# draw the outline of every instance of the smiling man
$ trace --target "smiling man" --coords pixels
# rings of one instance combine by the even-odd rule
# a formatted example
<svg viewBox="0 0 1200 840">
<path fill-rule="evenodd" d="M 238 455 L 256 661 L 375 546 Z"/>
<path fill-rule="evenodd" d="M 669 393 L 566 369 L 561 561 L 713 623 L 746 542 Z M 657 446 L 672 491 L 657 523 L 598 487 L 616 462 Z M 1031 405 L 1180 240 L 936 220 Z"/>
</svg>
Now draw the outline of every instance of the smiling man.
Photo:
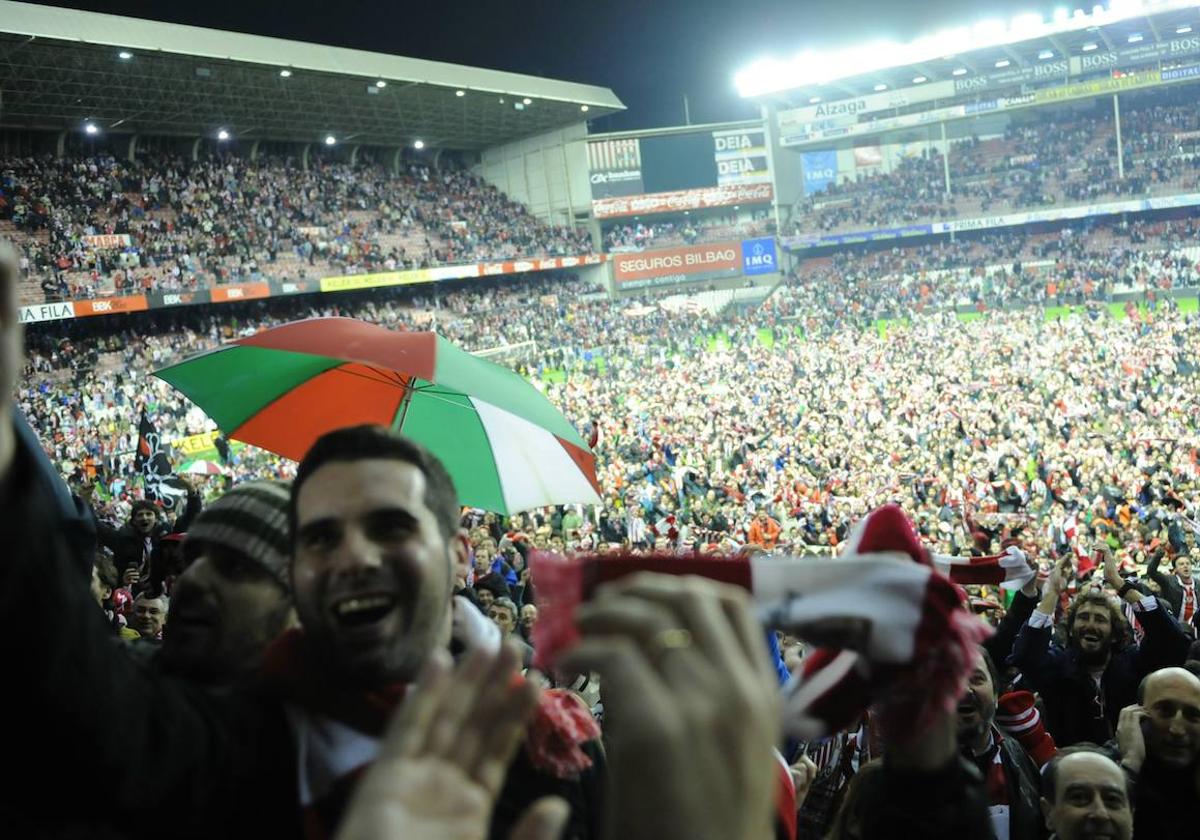
<svg viewBox="0 0 1200 840">
<path fill-rule="evenodd" d="M 1118 744 L 1121 754 L 1121 764 L 1136 781 L 1135 828 L 1138 837 L 1183 837 L 1195 834 L 1197 817 L 1200 812 L 1200 791 L 1196 788 L 1200 777 L 1200 679 L 1183 668 L 1166 668 L 1149 675 L 1139 688 L 1139 703 L 1123 710 L 1118 730 Z"/>
<path fill-rule="evenodd" d="M 1111 552 L 1105 559 L 1104 578 L 1132 606 L 1145 633 L 1140 643 L 1134 643 L 1117 601 L 1101 590 L 1087 590 L 1076 597 L 1065 614 L 1066 647 L 1052 641 L 1055 608 L 1068 577 L 1069 563 L 1055 568 L 1047 582 L 1040 603 L 1018 634 L 1010 661 L 1020 669 L 1028 685 L 1041 694 L 1045 709 L 1045 727 L 1061 748 L 1083 741 L 1105 743 L 1115 735 L 1120 710 L 1134 702 L 1141 679 L 1158 668 L 1182 665 L 1188 649 L 1188 637 L 1152 596 L 1144 596 L 1121 578 Z"/>
<path fill-rule="evenodd" d="M 1042 777 L 1042 811 L 1052 840 L 1129 840 L 1133 835 L 1133 813 L 1126 778 L 1115 762 L 1093 745 L 1080 745 L 1063 751 L 1049 763 Z M 1164 838 L 1174 835 L 1152 834 L 1143 835 L 1139 832 L 1138 837 Z"/>
</svg>

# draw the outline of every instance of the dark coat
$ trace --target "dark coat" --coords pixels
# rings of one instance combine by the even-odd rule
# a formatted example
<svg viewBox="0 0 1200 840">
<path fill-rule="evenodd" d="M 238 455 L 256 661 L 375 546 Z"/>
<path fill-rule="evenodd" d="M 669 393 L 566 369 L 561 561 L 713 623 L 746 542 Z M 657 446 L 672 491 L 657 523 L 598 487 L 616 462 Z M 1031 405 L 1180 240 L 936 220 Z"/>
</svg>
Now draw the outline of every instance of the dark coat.
<svg viewBox="0 0 1200 840">
<path fill-rule="evenodd" d="M 7 515 L 0 517 L 0 620 L 6 626 L 4 660 L 21 689 L 0 693 L 0 715 L 19 724 L 10 728 L 5 746 L 20 759 L 21 773 L 0 788 L 0 822 L 11 836 L 81 836 L 72 827 L 99 826 L 93 836 L 106 837 L 111 827 L 124 837 L 223 838 L 301 838 L 303 827 L 297 780 L 296 752 L 282 697 L 258 685 L 214 692 L 131 658 L 113 636 L 79 569 L 80 559 L 62 532 L 53 502 L 40 482 L 38 466 L 20 443 L 9 484 L 0 491 Z M 603 756 L 592 750 L 597 769 L 575 783 L 533 779 L 514 763 L 505 787 L 513 793 L 495 809 L 492 835 L 506 838 L 513 819 L 541 789 L 563 794 L 575 805 L 587 804 L 572 814 L 573 837 L 597 837 L 598 793 Z M 70 795 L 53 796 L 54 810 L 39 810 L 36 804 L 48 801 L 47 780 Z M 39 617 L 37 634 L 28 634 L 30 617 Z"/>
<path fill-rule="evenodd" d="M 1196 767 L 1183 771 L 1165 767 L 1147 758 L 1140 773 L 1134 780 L 1134 836 L 1138 838 L 1175 838 L 1194 837 L 1200 830 L 1200 797 L 1195 789 Z"/>
<path fill-rule="evenodd" d="M 1040 771 L 1029 755 L 1016 739 L 1006 734 L 1001 739 L 999 747 L 1001 762 L 1005 772 L 1010 810 L 1009 818 L 1010 840 L 1038 840 L 1045 836 L 1043 817 L 1040 808 Z"/>
<path fill-rule="evenodd" d="M 1161 592 L 1160 597 L 1170 605 L 1172 615 L 1177 617 L 1180 615 L 1184 594 L 1183 587 L 1175 574 L 1161 572 L 1159 567 L 1163 557 L 1163 553 L 1155 553 L 1149 563 L 1147 571 L 1148 576 L 1159 585 Z"/>
<path fill-rule="evenodd" d="M 900 771 L 891 768 L 885 755 L 882 770 L 861 776 L 857 781 L 860 786 L 861 837 L 871 840 L 912 840 L 916 838 L 953 838 L 957 840 L 994 840 L 982 776 L 974 765 L 958 756 L 943 768 L 932 772 Z"/>
<path fill-rule="evenodd" d="M 113 551 L 113 558 L 119 578 L 123 576 L 126 569 L 141 566 L 143 559 L 144 537 L 128 522 L 116 528 L 96 517 L 96 532 L 99 543 Z M 156 550 L 159 542 L 167 534 L 186 532 L 191 523 L 201 510 L 202 502 L 199 493 L 193 491 L 188 494 L 186 507 L 182 514 L 171 524 L 160 518 L 149 535 Z"/>
<path fill-rule="evenodd" d="M 1034 628 L 1027 623 L 1020 628 L 1009 662 L 1019 668 L 1027 684 L 1041 695 L 1044 705 L 1044 725 L 1060 749 L 1084 741 L 1103 744 L 1113 737 L 1121 709 L 1135 702 L 1137 686 L 1147 674 L 1160 668 L 1182 665 L 1186 658 L 1189 640 L 1178 624 L 1160 604 L 1159 608 L 1137 614 L 1145 632 L 1142 642 L 1112 653 L 1101 679 L 1102 695 L 1098 695 L 1095 683 L 1075 648 L 1065 648 L 1051 641 L 1052 627 Z"/>
</svg>

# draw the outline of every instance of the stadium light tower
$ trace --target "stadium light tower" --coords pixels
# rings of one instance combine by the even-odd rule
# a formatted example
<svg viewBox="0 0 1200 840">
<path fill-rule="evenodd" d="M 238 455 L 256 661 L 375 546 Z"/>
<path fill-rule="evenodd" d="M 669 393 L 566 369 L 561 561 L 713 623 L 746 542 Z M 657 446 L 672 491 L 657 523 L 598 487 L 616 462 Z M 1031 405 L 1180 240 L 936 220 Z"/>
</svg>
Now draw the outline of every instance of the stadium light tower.
<svg viewBox="0 0 1200 840">
<path fill-rule="evenodd" d="M 90 136 L 96 136 L 99 132 L 99 128 L 92 122 L 87 122 L 84 126 L 84 130 L 86 134 Z"/>
</svg>

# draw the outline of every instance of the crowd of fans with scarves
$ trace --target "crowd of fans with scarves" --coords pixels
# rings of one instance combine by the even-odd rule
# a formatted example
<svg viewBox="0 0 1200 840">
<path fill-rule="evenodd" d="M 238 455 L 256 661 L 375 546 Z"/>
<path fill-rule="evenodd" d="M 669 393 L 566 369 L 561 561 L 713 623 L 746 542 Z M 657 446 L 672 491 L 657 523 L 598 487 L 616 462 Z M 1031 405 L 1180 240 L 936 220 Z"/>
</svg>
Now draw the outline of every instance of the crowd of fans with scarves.
<svg viewBox="0 0 1200 840">
<path fill-rule="evenodd" d="M 182 733 L 170 748 L 234 769 L 230 785 L 250 766 L 205 750 L 193 717 L 229 736 L 264 719 L 196 697 L 189 684 L 239 686 L 260 676 L 287 699 L 292 737 L 313 709 L 372 737 L 377 761 L 344 821 L 343 770 L 303 780 L 297 803 L 294 774 L 258 766 L 265 802 L 292 801 L 305 836 L 384 836 L 441 816 L 417 803 L 440 802 L 409 774 L 446 771 L 481 814 L 478 830 L 568 831 L 568 836 L 911 836 L 1012 837 L 1187 836 L 1200 794 L 1200 684 L 1195 652 L 1199 422 L 1196 321 L 1166 296 L 1113 313 L 1098 282 L 1080 312 L 1047 320 L 1040 308 L 995 311 L 965 323 L 951 311 L 960 290 L 894 297 L 885 310 L 848 263 L 819 278 L 795 276 L 757 311 L 732 317 L 629 307 L 642 301 L 583 300 L 580 283 L 477 284 L 435 297 L 401 293 L 150 316 L 125 328 L 30 329 L 24 366 L 9 385 L 37 440 L 18 437 L 4 482 L 14 557 L 39 533 L 91 571 L 91 598 L 66 594 L 78 562 L 53 572 L 12 561 L 4 591 L 95 615 L 71 618 L 42 641 L 65 650 L 87 633 L 116 636 L 129 663 L 90 640 L 74 680 L 101 679 L 101 695 L 131 703 L 117 718 L 75 728 L 123 771 L 93 789 L 122 815 L 157 814 L 124 784 L 161 772 L 154 791 L 179 809 L 186 773 L 157 759 L 139 734 L 176 714 Z M 172 510 L 147 500 L 134 471 L 143 415 L 164 441 L 213 430 L 211 422 L 148 373 L 174 360 L 260 328 L 314 314 L 345 314 L 404 330 L 430 323 L 467 349 L 537 345 L 513 360 L 583 433 L 596 453 L 604 504 L 503 516 L 453 508 L 452 643 L 459 665 L 429 651 L 389 675 L 428 687 L 405 700 L 393 725 L 312 686 L 306 657 L 277 640 L 318 637 L 324 620 L 295 575 L 307 543 L 298 518 L 307 505 L 338 505 L 297 491 L 328 464 L 297 465 L 229 440 L 214 444 L 221 475 L 186 481 Z M 1142 288 L 1189 286 L 1169 245 L 1178 223 L 1129 233 L 1127 246 L 1098 255 L 1063 244 L 1055 264 L 1135 265 Z M 194 827 L 252 818 L 210 793 L 187 800 Z M 366 442 L 328 444 L 419 464 L 430 482 L 437 469 L 364 433 Z M 606 589 L 583 586 L 545 553 L 574 555 L 585 580 L 613 580 Z M 748 595 L 689 578 L 620 577 L 628 569 L 715 577 Z M 87 689 L 40 664 L 34 687 Z M 897 288 L 919 250 L 890 253 Z M 69 525 L 89 523 L 100 550 L 89 553 Z M 1039 282 L 1017 287 L 1008 302 L 1038 303 Z M 275 756 L 278 722 L 252 742 Z M 438 713 L 457 723 L 462 742 L 430 722 Z M 511 689 L 504 673 L 528 666 L 528 680 Z M 372 617 L 365 596 L 338 608 Z M 902 557 L 900 586 L 879 571 Z M 456 799 L 446 811 L 466 820 L 477 813 Z M 1023 249 L 1020 242 L 982 241 L 979 248 Z M 879 314 L 895 316 L 885 335 L 871 327 Z M 39 498 L 35 474 L 61 492 Z M 988 302 L 979 273 L 963 282 Z M 59 816 L 69 824 L 90 818 L 75 808 Z"/>
</svg>

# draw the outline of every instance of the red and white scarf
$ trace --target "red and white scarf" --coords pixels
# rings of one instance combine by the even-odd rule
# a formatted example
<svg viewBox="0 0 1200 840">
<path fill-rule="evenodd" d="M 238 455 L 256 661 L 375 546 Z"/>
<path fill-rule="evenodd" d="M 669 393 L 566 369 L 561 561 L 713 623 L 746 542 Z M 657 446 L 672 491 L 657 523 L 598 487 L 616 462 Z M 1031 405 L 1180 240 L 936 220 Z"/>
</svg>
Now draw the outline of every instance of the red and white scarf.
<svg viewBox="0 0 1200 840">
<path fill-rule="evenodd" d="M 1015 546 L 1008 546 L 1001 554 L 976 557 L 960 557 L 941 555 L 932 555 L 934 566 L 938 572 L 948 577 L 952 582 L 962 585 L 991 585 L 1010 590 L 1019 590 L 1037 574 L 1028 564 L 1025 553 Z"/>
<path fill-rule="evenodd" d="M 580 638 L 573 619 L 575 607 L 589 598 L 597 585 L 643 570 L 674 574 L 693 574 L 743 587 L 753 593 L 764 625 L 825 646 L 808 655 L 800 672 L 785 689 L 785 727 L 789 735 L 808 741 L 823 737 L 857 722 L 873 702 L 888 697 L 888 715 L 905 719 L 909 730 L 922 728 L 937 711 L 952 711 L 976 656 L 975 645 L 991 634 L 989 627 L 966 610 L 952 582 L 936 572 L 904 514 L 893 504 L 869 514 L 853 532 L 841 557 L 834 559 L 694 555 L 632 554 L 583 555 L 568 559 L 555 554 L 534 553 L 531 559 L 532 576 L 539 595 L 539 620 L 535 628 L 536 666 L 545 667 Z"/>
</svg>

